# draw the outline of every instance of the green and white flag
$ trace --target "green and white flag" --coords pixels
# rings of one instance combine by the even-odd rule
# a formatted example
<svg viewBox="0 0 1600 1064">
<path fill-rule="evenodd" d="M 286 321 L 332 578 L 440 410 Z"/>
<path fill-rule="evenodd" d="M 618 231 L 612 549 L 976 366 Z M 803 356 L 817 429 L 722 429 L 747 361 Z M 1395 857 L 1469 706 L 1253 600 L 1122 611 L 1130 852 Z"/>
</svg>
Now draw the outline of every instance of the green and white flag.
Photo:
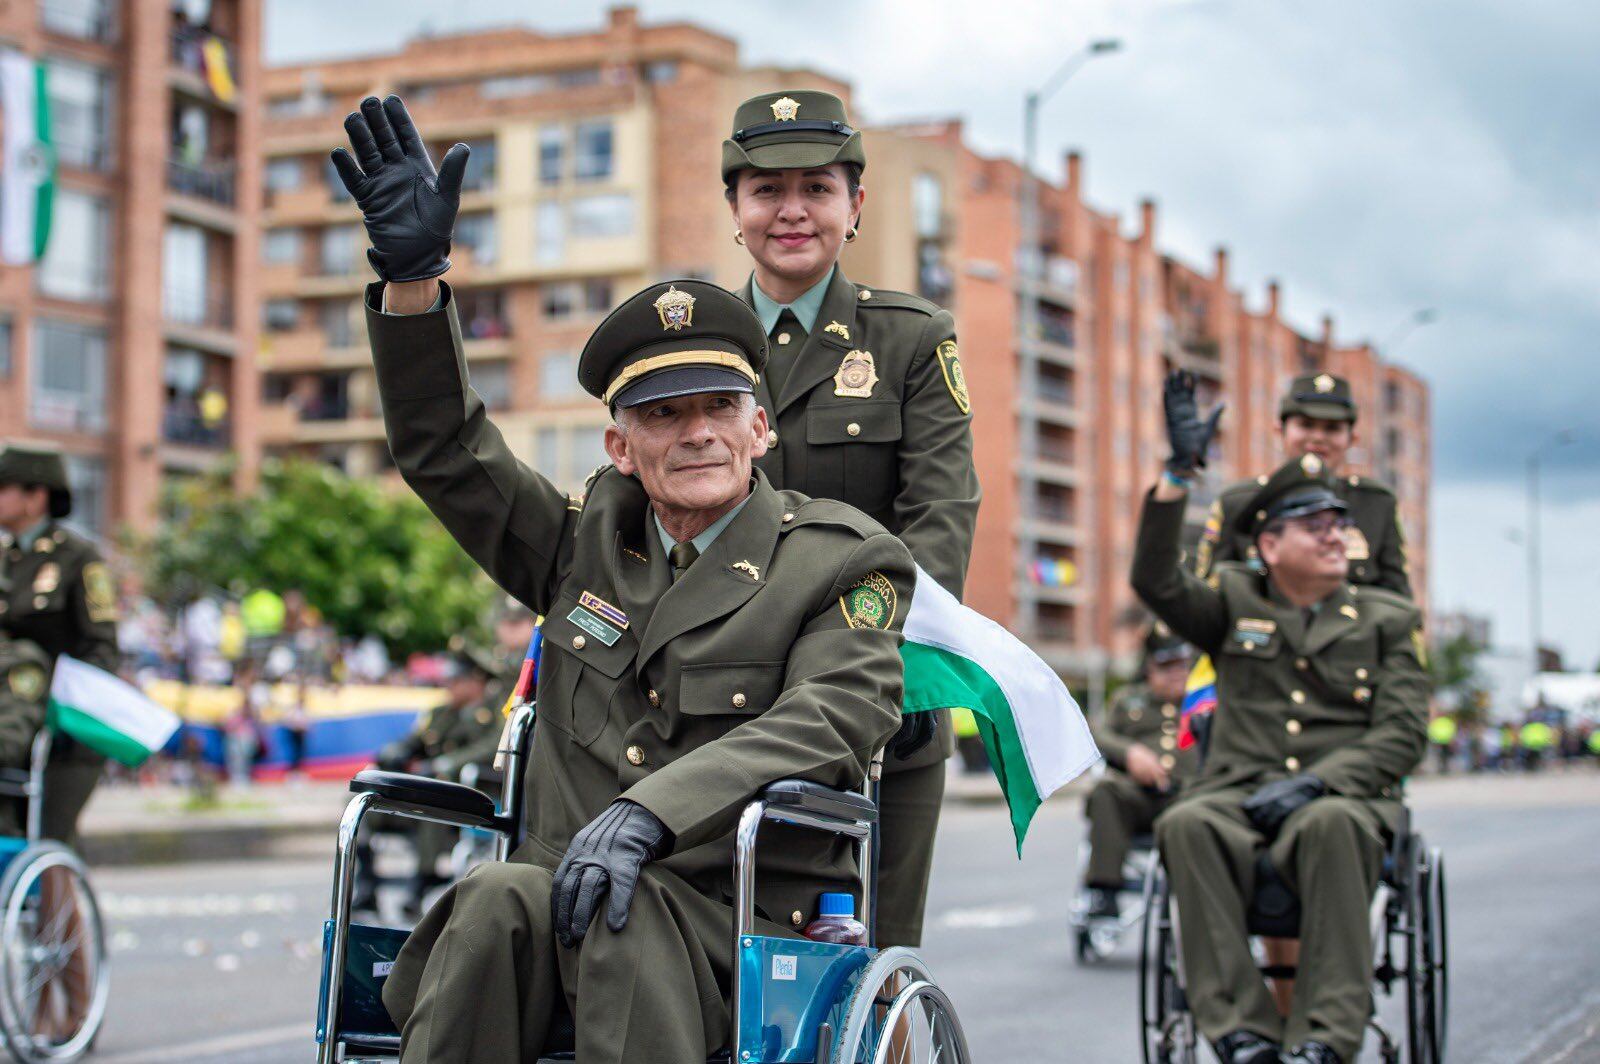
<svg viewBox="0 0 1600 1064">
<path fill-rule="evenodd" d="M 116 676 L 63 654 L 56 662 L 50 693 L 48 718 L 52 727 L 98 752 L 133 768 L 139 765 L 165 746 L 182 723 L 179 717 Z"/>
<path fill-rule="evenodd" d="M 1010 811 L 1019 857 L 1028 825 L 1043 799 L 1102 760 L 1082 711 L 1058 675 L 1023 642 L 994 621 L 963 605 L 918 567 L 917 580 L 904 630 L 905 713 L 963 707 L 972 711 Z"/>
<path fill-rule="evenodd" d="M 51 141 L 51 125 L 46 66 L 14 49 L 0 49 L 0 105 L 3 109 L 3 131 L 0 135 L 0 260 L 9 265 L 33 264 L 43 256 L 50 232 L 56 167 Z"/>
</svg>

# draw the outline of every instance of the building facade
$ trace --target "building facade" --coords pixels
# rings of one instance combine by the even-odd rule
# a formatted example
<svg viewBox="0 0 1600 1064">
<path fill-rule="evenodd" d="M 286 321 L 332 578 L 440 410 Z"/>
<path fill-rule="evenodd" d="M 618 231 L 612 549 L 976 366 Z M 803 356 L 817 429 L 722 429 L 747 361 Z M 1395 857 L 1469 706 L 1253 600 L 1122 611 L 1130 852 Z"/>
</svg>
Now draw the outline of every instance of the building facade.
<svg viewBox="0 0 1600 1064">
<path fill-rule="evenodd" d="M 94 533 L 147 529 L 158 518 L 163 479 L 211 470 L 230 460 L 245 484 L 256 469 L 256 275 L 260 160 L 249 147 L 258 143 L 260 0 L 184 0 L 174 3 L 122 3 L 115 0 L 36 0 L 0 5 L 0 43 L 43 65 L 56 176 L 49 236 L 42 258 L 30 265 L 0 265 L 0 436 L 53 441 L 66 449 L 78 499 L 75 520 Z M 16 121 L 8 102 L 0 100 L 0 123 Z"/>
</svg>

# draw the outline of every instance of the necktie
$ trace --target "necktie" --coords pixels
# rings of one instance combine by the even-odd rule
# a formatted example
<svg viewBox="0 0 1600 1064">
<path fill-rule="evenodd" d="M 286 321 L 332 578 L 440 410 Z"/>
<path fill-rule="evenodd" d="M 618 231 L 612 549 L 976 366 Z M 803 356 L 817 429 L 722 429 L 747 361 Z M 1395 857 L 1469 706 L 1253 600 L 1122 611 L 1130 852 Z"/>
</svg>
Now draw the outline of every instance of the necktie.
<svg viewBox="0 0 1600 1064">
<path fill-rule="evenodd" d="M 791 311 L 786 308 L 781 312 L 770 336 L 769 354 L 766 370 L 769 390 L 775 403 L 807 339 L 807 334 Z"/>
<path fill-rule="evenodd" d="M 669 556 L 674 582 L 681 578 L 699 555 L 699 551 L 694 545 L 692 541 L 685 541 L 674 546 L 671 550 Z"/>
</svg>

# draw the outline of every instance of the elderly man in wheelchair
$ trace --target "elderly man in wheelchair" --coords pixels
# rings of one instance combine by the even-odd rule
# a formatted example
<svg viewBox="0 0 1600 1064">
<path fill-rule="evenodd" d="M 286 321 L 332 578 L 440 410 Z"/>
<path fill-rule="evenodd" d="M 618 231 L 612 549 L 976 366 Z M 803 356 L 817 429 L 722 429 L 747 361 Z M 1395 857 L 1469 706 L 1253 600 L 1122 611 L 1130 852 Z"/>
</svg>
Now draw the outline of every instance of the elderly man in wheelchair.
<svg viewBox="0 0 1600 1064">
<path fill-rule="evenodd" d="M 1315 454 L 1291 461 L 1265 480 L 1241 517 L 1241 530 L 1253 536 L 1266 572 L 1225 564 L 1208 584 L 1181 565 L 1180 540 L 1187 484 L 1210 435 L 1193 410 L 1192 389 L 1169 381 L 1168 417 L 1174 452 L 1167 471 L 1146 499 L 1132 573 L 1133 588 L 1153 611 L 1216 662 L 1219 709 L 1212 725 L 1205 765 L 1189 791 L 1157 821 L 1157 840 L 1177 907 L 1178 941 L 1188 1006 L 1222 1062 L 1332 1064 L 1354 1059 L 1371 1013 L 1372 939 L 1369 912 L 1387 847 L 1403 816 L 1401 780 L 1422 758 L 1428 689 L 1418 609 L 1398 594 L 1348 584 L 1344 505 Z M 1299 899 L 1300 958 L 1289 1016 L 1281 1016 L 1250 952 L 1247 913 L 1256 894 L 1276 888 Z"/>
<path fill-rule="evenodd" d="M 414 212 L 444 210 L 412 167 L 430 165 L 400 101 L 369 101 L 346 121 L 360 164 L 340 152 L 335 160 L 366 214 L 386 279 L 368 289 L 368 325 L 391 450 L 401 474 L 464 548 L 502 587 L 545 618 L 535 729 L 527 766 L 507 779 L 526 788 L 500 811 L 465 787 L 367 776 L 359 801 L 436 814 L 424 797 L 437 795 L 446 819 L 495 825 L 518 838 L 509 862 L 480 865 L 444 894 L 405 941 L 381 990 L 406 1063 L 532 1061 L 551 1050 L 568 1011 L 579 1061 L 694 1063 L 727 1048 L 738 1061 L 793 1059 L 763 1022 L 741 1023 L 746 987 L 799 983 L 809 944 L 799 938 L 824 892 L 853 892 L 870 867 L 853 859 L 849 842 L 871 809 L 831 790 L 860 786 L 875 753 L 899 725 L 900 634 L 915 575 L 906 547 L 851 506 L 775 490 L 751 462 L 767 448 L 768 422 L 752 395 L 766 359 L 766 336 L 756 316 L 730 292 L 693 279 L 654 285 L 625 302 L 596 329 L 579 359 L 579 383 L 614 412 L 604 440 L 611 463 L 592 476 L 582 499 L 570 498 L 515 458 L 469 385 L 444 252 Z M 342 1034 L 349 943 L 329 949 L 322 1059 L 365 1043 Z M 786 823 L 773 827 L 759 869 L 748 858 L 763 808 L 787 803 Z M 418 262 L 392 234 L 400 224 L 429 247 Z M 339 935 L 349 870 L 339 869 L 332 934 Z M 808 1018 L 809 1045 L 816 1048 L 824 1014 Z M 794 946 L 764 959 L 761 944 L 778 939 Z M 844 823 L 846 838 L 800 827 Z M 465 160 L 460 145 L 442 163 L 447 170 Z"/>
</svg>

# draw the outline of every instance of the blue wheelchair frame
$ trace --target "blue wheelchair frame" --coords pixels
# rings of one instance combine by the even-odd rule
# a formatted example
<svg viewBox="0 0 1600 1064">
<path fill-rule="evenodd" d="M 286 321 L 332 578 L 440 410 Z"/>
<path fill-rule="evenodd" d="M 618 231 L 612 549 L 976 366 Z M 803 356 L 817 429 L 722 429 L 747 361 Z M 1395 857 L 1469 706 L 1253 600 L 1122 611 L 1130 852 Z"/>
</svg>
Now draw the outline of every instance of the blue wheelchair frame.
<svg viewBox="0 0 1600 1064">
<path fill-rule="evenodd" d="M 761 824 L 769 820 L 849 837 L 855 845 L 863 897 L 870 915 L 876 899 L 873 880 L 877 811 L 874 799 L 881 755 L 860 792 L 840 792 L 808 781 L 786 780 L 771 785 L 743 810 L 735 833 L 731 1064 L 823 1064 L 834 1059 L 835 1044 L 868 1045 L 919 1000 L 941 1013 L 946 1041 L 953 1036 L 960 1046 L 953 1060 L 965 1060 L 965 1045 L 951 1005 L 914 953 L 755 934 L 755 851 Z M 350 786 L 355 793 L 340 823 L 330 919 L 326 922 L 317 1030 L 318 1064 L 346 1060 L 398 1054 L 400 1039 L 381 1001 L 381 985 L 408 933 L 401 930 L 350 924 L 356 837 L 362 818 L 374 812 L 446 823 L 497 835 L 496 859 L 504 860 L 523 839 L 524 765 L 532 742 L 534 707 L 519 706 L 509 728 L 501 803 L 497 806 L 484 794 L 459 784 L 372 770 L 358 774 Z M 886 1016 L 875 1010 L 886 1003 L 860 988 L 873 977 L 905 980 Z"/>
</svg>

